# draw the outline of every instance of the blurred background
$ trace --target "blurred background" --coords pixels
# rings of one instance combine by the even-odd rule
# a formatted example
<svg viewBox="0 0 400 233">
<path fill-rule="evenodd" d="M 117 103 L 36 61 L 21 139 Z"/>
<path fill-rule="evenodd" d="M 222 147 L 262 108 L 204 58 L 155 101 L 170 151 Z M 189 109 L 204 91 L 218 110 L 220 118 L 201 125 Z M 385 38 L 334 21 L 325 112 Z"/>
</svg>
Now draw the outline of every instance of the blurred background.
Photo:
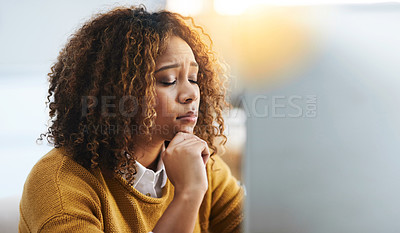
<svg viewBox="0 0 400 233">
<path fill-rule="evenodd" d="M 223 158 L 231 168 L 232 172 L 246 187 L 246 232 L 291 233 L 400 232 L 400 157 L 400 113 L 399 109 L 400 91 L 400 31 L 398 25 L 400 21 L 400 1 L 345 1 L 323 0 L 316 1 L 264 0 L 183 0 L 113 1 L 101 0 L 73 1 L 26 0 L 12 1 L 0 0 L 0 99 L 2 103 L 0 118 L 0 222 L 3 232 L 16 232 L 19 200 L 25 180 L 35 162 L 52 148 L 45 142 L 41 145 L 36 144 L 37 137 L 45 131 L 48 118 L 45 100 L 48 86 L 47 75 L 58 54 L 70 35 L 95 13 L 106 11 L 116 6 L 144 4 L 150 11 L 166 9 L 194 17 L 197 24 L 203 27 L 213 40 L 214 49 L 230 67 L 230 92 L 228 99 L 234 108 L 226 114 L 228 143 Z"/>
</svg>

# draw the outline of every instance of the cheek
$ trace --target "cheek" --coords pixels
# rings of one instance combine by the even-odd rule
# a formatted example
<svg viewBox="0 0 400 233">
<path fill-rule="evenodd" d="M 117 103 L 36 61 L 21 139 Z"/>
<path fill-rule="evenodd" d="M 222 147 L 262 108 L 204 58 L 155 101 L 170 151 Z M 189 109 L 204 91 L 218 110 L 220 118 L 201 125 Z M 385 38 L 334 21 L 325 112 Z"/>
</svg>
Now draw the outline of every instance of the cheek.
<svg viewBox="0 0 400 233">
<path fill-rule="evenodd" d="M 172 96 L 173 95 L 168 95 L 168 93 L 162 92 L 157 92 L 157 96 L 156 101 L 157 105 L 156 105 L 155 109 L 157 113 L 157 121 L 162 121 L 168 118 L 170 118 L 174 116 L 174 100 Z"/>
</svg>

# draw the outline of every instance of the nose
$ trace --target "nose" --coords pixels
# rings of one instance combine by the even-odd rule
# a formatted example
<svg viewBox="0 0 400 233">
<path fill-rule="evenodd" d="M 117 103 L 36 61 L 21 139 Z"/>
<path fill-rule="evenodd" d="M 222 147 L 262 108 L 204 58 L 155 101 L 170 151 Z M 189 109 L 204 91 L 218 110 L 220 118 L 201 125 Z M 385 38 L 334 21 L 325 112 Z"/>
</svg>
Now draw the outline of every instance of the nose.
<svg viewBox="0 0 400 233">
<path fill-rule="evenodd" d="M 192 103 L 192 102 L 197 100 L 199 94 L 198 87 L 197 85 L 192 83 L 186 78 L 185 77 L 185 81 L 181 82 L 181 85 L 179 85 L 179 90 L 178 99 L 179 103 L 184 104 Z"/>
</svg>

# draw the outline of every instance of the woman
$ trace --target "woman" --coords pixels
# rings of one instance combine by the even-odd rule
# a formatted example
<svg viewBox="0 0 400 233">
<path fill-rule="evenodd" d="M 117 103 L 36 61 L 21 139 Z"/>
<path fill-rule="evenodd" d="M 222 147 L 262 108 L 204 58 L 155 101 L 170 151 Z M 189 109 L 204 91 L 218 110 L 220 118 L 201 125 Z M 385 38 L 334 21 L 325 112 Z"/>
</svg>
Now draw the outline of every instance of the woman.
<svg viewBox="0 0 400 233">
<path fill-rule="evenodd" d="M 142 7 L 134 8 L 118 8 L 95 17 L 74 34 L 60 54 L 49 75 L 50 85 L 48 99 L 52 123 L 46 133 L 40 139 L 45 137 L 56 146 L 35 165 L 26 181 L 20 205 L 19 232 L 229 232 L 239 232 L 242 220 L 241 206 L 243 191 L 231 175 L 228 167 L 217 155 L 217 148 L 214 143 L 216 137 L 223 137 L 224 123 L 221 113 L 226 104 L 220 67 L 211 50 L 202 41 L 197 29 L 186 24 L 184 18 L 178 14 L 165 11 L 150 14 Z"/>
</svg>

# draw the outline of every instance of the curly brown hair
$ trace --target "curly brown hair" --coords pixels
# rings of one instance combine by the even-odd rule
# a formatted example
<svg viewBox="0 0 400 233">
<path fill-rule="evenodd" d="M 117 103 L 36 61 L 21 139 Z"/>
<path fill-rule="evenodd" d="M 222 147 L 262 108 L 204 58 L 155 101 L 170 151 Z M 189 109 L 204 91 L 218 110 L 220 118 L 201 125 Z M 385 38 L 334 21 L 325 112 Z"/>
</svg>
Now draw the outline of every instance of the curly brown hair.
<svg viewBox="0 0 400 233">
<path fill-rule="evenodd" d="M 206 141 L 214 155 L 217 151 L 214 138 L 221 136 L 223 139 L 221 145 L 225 144 L 223 109 L 228 106 L 225 100 L 226 90 L 224 86 L 226 79 L 223 67 L 211 49 L 212 41 L 202 28 L 195 25 L 192 18 L 166 11 L 151 13 L 147 12 L 144 6 L 124 8 L 116 8 L 108 12 L 96 15 L 82 26 L 69 40 L 59 55 L 49 74 L 49 87 L 47 101 L 51 123 L 46 133 L 41 134 L 38 140 L 43 140 L 44 136 L 55 148 L 64 147 L 69 154 L 73 155 L 73 159 L 88 169 L 103 164 L 115 169 L 135 159 L 133 137 L 139 133 L 151 140 L 151 133 L 155 118 L 155 60 L 165 49 L 169 36 L 180 36 L 192 49 L 199 67 L 198 80 L 201 98 L 197 125 L 194 130 L 194 134 Z M 108 108 L 110 99 L 115 102 L 128 96 L 135 97 L 116 105 L 114 112 L 110 113 Z M 125 116 L 135 112 L 134 117 Z M 205 38 L 209 41 L 209 46 L 204 42 Z"/>
</svg>

